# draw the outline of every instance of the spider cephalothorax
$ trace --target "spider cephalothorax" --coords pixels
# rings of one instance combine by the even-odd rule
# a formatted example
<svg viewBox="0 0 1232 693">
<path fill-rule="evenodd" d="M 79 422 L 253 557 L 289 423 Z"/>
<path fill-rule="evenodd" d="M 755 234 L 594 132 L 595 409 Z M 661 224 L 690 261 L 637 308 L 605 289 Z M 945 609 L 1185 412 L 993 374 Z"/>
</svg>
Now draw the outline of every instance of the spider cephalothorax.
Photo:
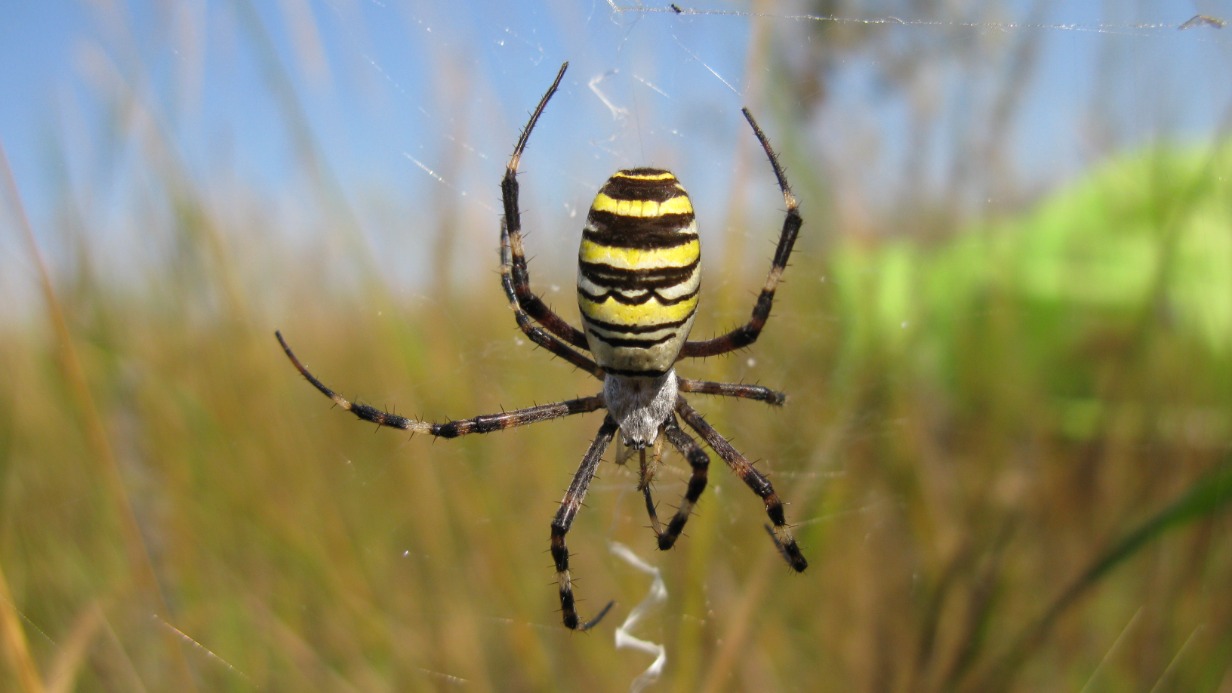
<svg viewBox="0 0 1232 693">
<path fill-rule="evenodd" d="M 565 539 L 605 451 L 619 430 L 623 444 L 640 453 L 642 474 L 639 483 L 660 549 L 673 547 L 707 484 L 709 457 L 678 421 L 693 429 L 764 502 L 774 543 L 793 570 L 802 571 L 808 566 L 786 522 L 782 504 L 768 479 L 691 407 L 683 392 L 746 398 L 781 406 L 784 394 L 759 386 L 678 378 L 673 366 L 680 358 L 717 356 L 754 343 L 769 317 L 776 288 L 802 224 L 797 202 L 769 142 L 747 109 L 742 111 L 770 162 L 787 208 L 771 269 L 747 323 L 710 340 L 688 341 L 700 290 L 700 246 L 693 206 L 675 175 L 663 169 L 641 168 L 617 171 L 601 188 L 590 209 L 579 252 L 578 297 L 584 330 L 578 330 L 550 309 L 531 289 L 522 237 L 517 170 L 531 133 L 566 72 L 566 62 L 539 103 L 517 143 L 501 184 L 504 212 L 501 228 L 501 283 L 520 330 L 535 343 L 603 381 L 602 392 L 592 396 L 438 424 L 405 418 L 341 397 L 315 377 L 300 362 L 279 333 L 277 338 L 294 366 L 316 388 L 361 419 L 396 428 L 450 438 L 471 433 L 484 433 L 566 416 L 607 409 L 604 420 L 576 472 L 551 525 L 551 552 L 556 568 L 563 623 L 571 629 L 588 630 L 608 611 L 610 603 L 589 621 L 581 621 L 576 609 Z M 650 492 L 655 466 L 647 464 L 647 447 L 654 445 L 656 459 L 661 436 L 684 456 L 692 471 L 682 502 L 666 528 L 661 524 Z"/>
</svg>

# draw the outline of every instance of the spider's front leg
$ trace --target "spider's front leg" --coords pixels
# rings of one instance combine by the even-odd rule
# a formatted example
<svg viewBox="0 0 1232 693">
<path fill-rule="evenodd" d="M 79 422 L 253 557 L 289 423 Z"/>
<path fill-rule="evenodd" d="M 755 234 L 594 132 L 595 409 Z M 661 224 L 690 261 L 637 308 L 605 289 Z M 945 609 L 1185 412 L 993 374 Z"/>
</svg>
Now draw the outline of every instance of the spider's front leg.
<svg viewBox="0 0 1232 693">
<path fill-rule="evenodd" d="M 708 483 L 708 475 L 709 457 L 701 447 L 686 433 L 680 427 L 673 414 L 666 423 L 663 431 L 668 440 L 690 464 L 692 471 L 684 497 L 676 513 L 663 532 L 658 532 L 657 521 L 655 527 L 660 550 L 667 550 L 672 547 L 681 534 L 686 523 Z"/>
<path fill-rule="evenodd" d="M 604 617 L 613 604 L 609 602 L 598 615 L 583 623 L 577 614 L 569 567 L 569 553 L 565 538 L 580 508 L 604 452 L 618 429 L 618 425 L 609 414 L 604 421 L 574 476 L 572 481 L 563 498 L 551 526 L 551 537 L 550 550 L 556 569 L 563 624 L 570 629 L 584 631 L 589 630 Z"/>
<path fill-rule="evenodd" d="M 768 478 L 760 472 L 694 409 L 683 398 L 679 398 L 676 411 L 685 422 L 692 427 L 746 485 L 761 498 L 771 525 L 767 527 L 773 541 L 786 562 L 797 572 L 803 572 L 809 564 L 800 550 L 786 521 L 783 504 Z"/>
</svg>

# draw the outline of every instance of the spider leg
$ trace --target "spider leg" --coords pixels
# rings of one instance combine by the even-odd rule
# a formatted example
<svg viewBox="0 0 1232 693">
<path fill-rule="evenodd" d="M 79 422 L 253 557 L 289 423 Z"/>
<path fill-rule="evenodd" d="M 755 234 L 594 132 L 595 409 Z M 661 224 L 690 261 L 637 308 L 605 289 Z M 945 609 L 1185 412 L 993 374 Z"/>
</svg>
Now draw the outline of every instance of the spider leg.
<svg viewBox="0 0 1232 693">
<path fill-rule="evenodd" d="M 755 304 L 750 320 L 745 324 L 723 335 L 708 340 L 685 342 L 679 358 L 715 356 L 730 352 L 749 345 L 755 342 L 769 318 L 776 289 L 786 266 L 802 224 L 797 201 L 786 179 L 784 171 L 765 134 L 757 124 L 749 110 L 745 107 L 742 111 L 762 146 L 772 166 L 787 207 L 780 237 L 768 276 Z"/>
<path fill-rule="evenodd" d="M 486 433 L 544 421 L 580 413 L 595 411 L 606 407 L 602 395 L 597 395 L 465 419 L 438 423 L 415 420 L 396 415 L 364 404 L 347 400 L 325 385 L 310 372 L 298 359 L 280 333 L 276 332 L 276 336 L 288 358 L 305 379 L 339 406 L 361 419 L 385 426 L 446 438 L 450 438 L 473 433 Z"/>
<path fill-rule="evenodd" d="M 646 448 L 634 448 L 619 444 L 615 459 L 616 464 L 625 466 L 630 458 L 637 452 L 639 459 L 639 481 L 636 488 L 643 494 L 646 509 L 652 528 L 657 537 L 662 532 L 662 526 L 657 514 L 656 504 L 652 494 L 652 483 L 661 462 L 661 449 L 663 437 L 659 436 L 655 441 L 651 456 L 648 457 Z"/>
<path fill-rule="evenodd" d="M 547 104 L 556 91 L 568 66 L 567 62 L 562 65 L 554 81 L 540 101 L 520 136 L 506 169 L 501 185 L 504 219 L 501 228 L 501 276 L 502 286 L 517 316 L 519 327 L 538 343 L 547 346 L 529 331 L 532 326 L 529 319 L 536 321 L 557 338 L 570 346 L 586 350 L 589 345 L 584 334 L 558 315 L 532 291 L 523 243 L 519 203 L 519 185 L 515 176 L 530 135 Z M 601 376 L 592 362 L 590 368 L 582 367 Z M 550 347 L 556 354 L 564 356 L 557 348 Z M 557 343 L 562 350 L 565 345 Z"/>
<path fill-rule="evenodd" d="M 551 524 L 550 550 L 556 569 L 563 624 L 569 629 L 585 631 L 597 624 L 612 606 L 611 601 L 592 620 L 581 622 L 577 613 L 569 568 L 569 553 L 565 538 L 584 499 L 602 456 L 618 428 L 618 424 L 608 415 L 601 426 L 594 440 L 582 460 Z"/>
<path fill-rule="evenodd" d="M 728 383 L 678 378 L 678 387 L 681 392 L 686 392 L 751 399 L 778 406 L 783 404 L 786 400 L 786 394 L 763 386 L 738 383 Z"/>
<path fill-rule="evenodd" d="M 768 528 L 775 544 L 786 561 L 795 571 L 802 572 L 807 568 L 807 562 L 800 550 L 786 522 L 783 505 L 768 479 L 753 467 L 751 463 L 711 426 L 682 397 L 677 401 L 676 411 L 706 442 L 751 489 L 762 499 L 772 526 Z"/>
<path fill-rule="evenodd" d="M 661 462 L 662 449 L 662 438 L 657 438 L 653 446 L 649 459 L 645 448 L 639 449 L 640 473 L 638 489 L 642 491 L 648 516 L 651 523 L 651 527 L 657 536 L 661 534 L 661 524 L 657 514 L 656 505 L 653 498 L 651 488 L 653 480 Z"/>
<path fill-rule="evenodd" d="M 651 447 L 650 455 L 648 456 L 645 448 L 639 449 L 639 478 L 638 489 L 644 489 L 649 488 L 652 484 L 655 476 L 661 464 L 662 452 L 662 439 L 656 439 L 654 443 Z"/>
<path fill-rule="evenodd" d="M 501 281 L 519 327 L 531 341 L 601 380 L 604 378 L 604 371 L 590 358 L 572 348 L 557 337 L 551 328 L 552 322 L 543 315 L 536 317 L 526 311 L 524 302 L 518 295 L 516 273 L 510 272 L 508 235 L 505 230 L 506 222 L 502 219 L 502 250 Z M 530 294 L 547 313 L 567 327 L 572 328 L 547 308 L 533 293 Z M 521 285 L 529 292 L 529 279 L 524 271 Z M 548 330 L 535 324 L 535 320 L 539 320 Z M 581 346 L 585 349 L 585 340 L 583 336 Z M 523 258 L 522 264 L 525 270 L 525 262 Z"/>
<path fill-rule="evenodd" d="M 685 525 L 707 484 L 708 478 L 709 457 L 693 438 L 683 431 L 674 415 L 665 424 L 664 433 L 670 442 L 688 461 L 693 470 L 681 504 L 664 532 L 658 532 L 657 521 L 655 527 L 660 550 L 669 550 L 679 537 Z"/>
</svg>

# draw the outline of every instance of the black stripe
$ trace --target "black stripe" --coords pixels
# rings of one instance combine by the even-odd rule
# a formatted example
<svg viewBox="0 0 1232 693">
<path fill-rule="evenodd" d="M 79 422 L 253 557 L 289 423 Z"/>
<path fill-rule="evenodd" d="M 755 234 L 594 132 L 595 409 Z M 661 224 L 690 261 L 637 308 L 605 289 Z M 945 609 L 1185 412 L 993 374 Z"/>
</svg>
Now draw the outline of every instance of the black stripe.
<svg viewBox="0 0 1232 693">
<path fill-rule="evenodd" d="M 686 266 L 646 269 L 634 269 L 618 268 L 602 263 L 579 262 L 579 270 L 585 278 L 600 286 L 628 290 L 670 288 L 691 279 L 696 270 L 701 258 L 696 258 Z"/>
<path fill-rule="evenodd" d="M 638 167 L 630 169 L 622 169 L 617 172 L 619 175 L 636 176 L 658 176 L 663 174 L 667 174 L 675 180 L 675 176 L 669 170 L 653 167 Z"/>
<path fill-rule="evenodd" d="M 697 235 L 692 233 L 681 233 L 683 226 L 677 225 L 672 228 L 661 228 L 657 225 L 649 228 L 640 225 L 636 228 L 629 228 L 635 226 L 627 222 L 612 224 L 591 224 L 583 231 L 583 239 L 608 247 L 644 250 L 657 250 L 674 248 L 698 240 Z"/>
<path fill-rule="evenodd" d="M 629 276 L 614 276 L 588 271 L 582 267 L 583 277 L 601 288 L 628 292 L 645 291 L 659 292 L 677 287 L 687 282 L 691 276 L 691 273 L 681 278 L 666 276 L 651 277 L 633 275 Z"/>
<path fill-rule="evenodd" d="M 619 173 L 625 173 L 633 175 L 660 175 L 668 172 L 656 169 L 635 169 L 622 171 L 608 179 L 599 192 L 617 200 L 647 200 L 662 202 L 673 198 L 687 195 L 675 178 L 652 180 L 641 180 L 622 177 Z"/>
<path fill-rule="evenodd" d="M 674 213 L 651 217 L 636 217 L 619 215 L 605 211 L 597 211 L 592 208 L 588 213 L 587 226 L 601 232 L 605 232 L 623 237 L 631 237 L 646 234 L 658 234 L 677 233 L 695 220 L 694 213 Z M 695 234 L 687 234 L 689 238 L 695 237 Z"/>
<path fill-rule="evenodd" d="M 681 326 L 694 316 L 695 311 L 680 320 L 651 324 L 640 324 L 630 325 L 607 322 L 583 315 L 583 320 L 590 326 L 594 326 L 612 332 L 622 332 L 628 334 L 643 334 Z"/>
<path fill-rule="evenodd" d="M 607 344 L 612 347 L 618 347 L 639 348 L 646 349 L 672 340 L 678 336 L 675 333 L 661 338 L 651 339 L 621 338 L 605 337 L 592 330 L 588 330 L 589 335 Z"/>
<path fill-rule="evenodd" d="M 643 305 L 653 298 L 664 306 L 674 305 L 690 299 L 696 296 L 700 290 L 700 285 L 692 291 L 676 298 L 666 298 L 656 291 L 647 290 L 635 296 L 628 296 L 616 291 L 608 291 L 597 295 L 587 292 L 579 287 L 578 294 L 590 301 L 596 303 L 602 303 L 610 298 L 625 305 Z"/>
<path fill-rule="evenodd" d="M 609 374 L 630 377 L 661 377 L 666 374 L 669 370 L 643 370 L 606 368 L 606 366 L 604 371 Z"/>
</svg>

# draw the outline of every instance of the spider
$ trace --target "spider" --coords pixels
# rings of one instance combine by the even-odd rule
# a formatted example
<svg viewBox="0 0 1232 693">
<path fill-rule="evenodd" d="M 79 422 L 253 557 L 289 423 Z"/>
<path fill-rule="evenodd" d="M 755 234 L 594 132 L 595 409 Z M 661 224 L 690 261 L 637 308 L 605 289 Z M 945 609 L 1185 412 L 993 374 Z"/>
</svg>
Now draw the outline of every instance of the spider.
<svg viewBox="0 0 1232 693">
<path fill-rule="evenodd" d="M 570 629 L 585 631 L 596 625 L 613 605 L 609 602 L 594 618 L 584 621 L 578 615 L 570 573 L 566 538 L 604 453 L 619 431 L 623 445 L 616 462 L 624 464 L 635 451 L 641 460 L 639 486 L 660 550 L 674 546 L 708 482 L 709 456 L 679 422 L 691 428 L 763 502 L 771 524 L 765 527 L 784 560 L 797 572 L 808 567 L 786 521 L 783 505 L 769 481 L 688 403 L 682 392 L 734 397 L 781 405 L 787 396 L 762 386 L 678 378 L 673 366 L 679 359 L 722 355 L 755 343 L 770 314 L 774 295 L 802 224 L 798 205 L 771 144 L 747 108 L 741 110 L 769 160 L 787 208 L 772 266 L 747 323 L 710 340 L 687 340 L 695 316 L 700 285 L 699 238 L 691 200 L 672 172 L 644 167 L 615 172 L 600 189 L 590 209 L 579 252 L 578 299 L 584 331 L 571 326 L 532 291 L 523 244 L 517 173 L 528 139 L 569 66 L 566 61 L 536 107 L 517 142 L 501 183 L 504 212 L 500 232 L 501 284 L 519 327 L 531 341 L 603 382 L 601 392 L 592 396 L 441 423 L 409 419 L 346 399 L 319 381 L 297 358 L 279 331 L 275 335 L 293 366 L 318 390 L 360 419 L 381 425 L 446 438 L 502 430 L 606 408 L 604 419 L 568 487 L 551 524 L 550 550 L 555 566 L 563 624 Z M 684 456 L 692 470 L 681 504 L 665 526 L 659 520 L 650 490 L 664 439 Z"/>
</svg>

